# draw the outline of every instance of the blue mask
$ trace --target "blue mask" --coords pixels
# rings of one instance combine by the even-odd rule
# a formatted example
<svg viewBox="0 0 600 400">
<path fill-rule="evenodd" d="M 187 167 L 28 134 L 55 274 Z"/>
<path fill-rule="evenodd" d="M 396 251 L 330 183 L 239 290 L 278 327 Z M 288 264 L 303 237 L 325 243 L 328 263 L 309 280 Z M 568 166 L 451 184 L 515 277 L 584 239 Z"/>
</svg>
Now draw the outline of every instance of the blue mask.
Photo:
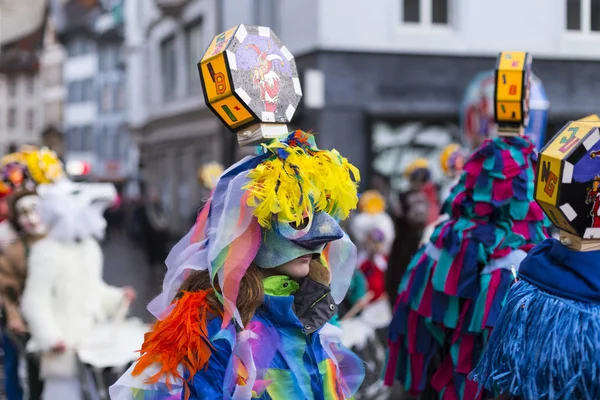
<svg viewBox="0 0 600 400">
<path fill-rule="evenodd" d="M 320 254 L 327 243 L 343 238 L 343 232 L 336 220 L 324 212 L 316 212 L 312 219 L 306 219 L 302 225 L 298 226 L 289 223 L 274 221 L 272 229 L 265 231 L 264 239 L 254 261 L 260 268 L 274 268 L 300 257 L 310 254 Z"/>
</svg>

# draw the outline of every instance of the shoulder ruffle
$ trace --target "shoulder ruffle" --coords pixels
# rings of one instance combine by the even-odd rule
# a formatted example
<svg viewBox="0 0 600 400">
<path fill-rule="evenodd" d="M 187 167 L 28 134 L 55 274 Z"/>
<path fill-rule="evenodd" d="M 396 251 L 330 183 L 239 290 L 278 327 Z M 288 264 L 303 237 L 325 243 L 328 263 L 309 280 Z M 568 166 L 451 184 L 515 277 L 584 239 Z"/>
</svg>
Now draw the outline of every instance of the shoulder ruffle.
<svg viewBox="0 0 600 400">
<path fill-rule="evenodd" d="M 210 314 L 220 316 L 220 311 L 213 308 L 207 300 L 207 296 L 213 295 L 213 289 L 194 292 L 187 292 L 174 303 L 172 310 L 165 319 L 157 321 L 150 332 L 146 334 L 145 340 L 140 352 L 141 356 L 132 372 L 132 376 L 137 376 L 154 364 L 161 367 L 145 381 L 150 384 L 155 383 L 164 378 L 167 385 L 172 382 L 171 378 L 175 381 L 183 380 L 182 370 L 186 371 L 186 379 L 189 383 L 198 371 L 206 367 L 211 355 L 212 346 L 209 337 L 207 325 L 207 319 Z"/>
</svg>

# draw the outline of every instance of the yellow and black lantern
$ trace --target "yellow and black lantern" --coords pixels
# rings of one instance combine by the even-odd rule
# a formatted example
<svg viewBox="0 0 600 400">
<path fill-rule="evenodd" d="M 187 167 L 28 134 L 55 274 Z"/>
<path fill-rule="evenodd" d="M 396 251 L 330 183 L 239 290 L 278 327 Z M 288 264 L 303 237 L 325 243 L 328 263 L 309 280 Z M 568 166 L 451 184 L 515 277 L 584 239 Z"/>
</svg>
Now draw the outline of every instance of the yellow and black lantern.
<svg viewBox="0 0 600 400">
<path fill-rule="evenodd" d="M 600 238 L 600 118 L 594 115 L 575 121 L 569 122 L 542 150 L 539 158 L 535 189 L 535 199 L 539 203 L 554 225 L 563 231 L 585 240 L 596 240 Z"/>
<path fill-rule="evenodd" d="M 294 57 L 269 27 L 251 26 L 242 24 L 216 36 L 212 41 L 202 59 L 198 64 L 206 104 L 221 120 L 230 129 L 238 134 L 238 138 L 241 144 L 249 143 L 277 137 L 289 133 L 286 124 L 290 122 L 302 96 L 302 92 Z"/>
</svg>

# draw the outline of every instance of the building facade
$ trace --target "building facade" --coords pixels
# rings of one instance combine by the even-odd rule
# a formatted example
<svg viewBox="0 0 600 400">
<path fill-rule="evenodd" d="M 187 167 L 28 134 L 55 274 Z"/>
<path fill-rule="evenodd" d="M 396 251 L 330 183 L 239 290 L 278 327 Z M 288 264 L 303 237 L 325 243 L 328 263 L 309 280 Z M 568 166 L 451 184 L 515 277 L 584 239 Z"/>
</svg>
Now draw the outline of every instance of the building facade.
<svg viewBox="0 0 600 400">
<path fill-rule="evenodd" d="M 204 163 L 216 161 L 227 165 L 241 157 L 246 149 L 239 149 L 235 135 L 228 131 L 205 105 L 198 73 L 197 65 L 213 37 L 217 34 L 240 22 L 276 27 L 279 0 L 258 0 L 249 4 L 227 0 L 128 0 L 126 4 L 126 44 L 129 104 L 128 124 L 139 145 L 143 178 L 147 187 L 152 186 L 160 188 L 163 206 L 169 217 L 172 232 L 179 233 L 189 228 L 202 202 L 202 193 L 197 177 L 197 170 Z"/>
<path fill-rule="evenodd" d="M 66 134 L 67 152 L 67 167 L 71 161 L 79 165 L 86 162 L 94 179 L 122 182 L 135 181 L 137 177 L 138 163 L 138 151 L 126 127 L 127 88 L 126 83 L 127 75 L 124 60 L 124 25 L 122 0 L 87 1 L 81 0 L 68 0 L 57 12 L 60 23 L 59 38 L 66 50 L 62 77 L 66 88 L 66 100 L 63 123 Z"/>
<path fill-rule="evenodd" d="M 33 1 L 26 4 L 13 0 L 0 3 L 0 153 L 5 154 L 12 148 L 25 144 L 40 145 L 43 118 L 42 85 L 41 86 L 39 52 L 42 46 L 45 22 L 46 9 L 44 1 Z"/>
<path fill-rule="evenodd" d="M 65 49 L 57 39 L 54 20 L 51 13 L 49 13 L 46 22 L 44 38 L 44 44 L 40 54 L 40 71 L 42 90 L 43 112 L 43 125 L 56 127 L 58 129 L 62 129 L 63 125 L 63 113 L 66 96 L 65 86 L 63 84 L 63 65 L 66 55 Z"/>
<path fill-rule="evenodd" d="M 303 103 L 295 120 L 298 126 L 319 131 L 318 141 L 325 147 L 335 146 L 361 168 L 366 186 L 375 172 L 392 178 L 395 188 L 402 187 L 401 174 L 408 163 L 417 156 L 429 156 L 436 168 L 439 149 L 449 141 L 461 139 L 459 115 L 465 87 L 478 73 L 493 69 L 498 52 L 505 50 L 525 50 L 533 54 L 533 71 L 543 81 L 551 104 L 548 135 L 553 135 L 568 121 L 600 110 L 600 98 L 594 73 L 600 66 L 600 4 L 592 0 L 545 0 L 489 2 L 473 0 L 385 0 L 370 3 L 357 0 L 309 0 L 301 3 L 285 0 L 279 3 L 278 35 L 296 56 L 304 91 Z"/>
<path fill-rule="evenodd" d="M 200 164 L 211 159 L 228 163 L 237 158 L 235 141 L 204 106 L 195 65 L 213 35 L 241 23 L 270 26 L 296 57 L 304 95 L 291 127 L 316 130 L 319 146 L 337 148 L 362 170 L 364 187 L 370 186 L 376 174 L 391 179 L 393 188 L 399 191 L 405 183 L 401 172 L 416 157 L 431 158 L 435 179 L 442 179 L 437 160 L 438 153 L 448 143 L 462 140 L 459 115 L 465 88 L 477 74 L 493 69 L 498 52 L 505 50 L 527 50 L 534 56 L 534 71 L 544 84 L 551 103 L 548 133 L 553 135 L 567 120 L 600 110 L 594 73 L 600 65 L 600 3 L 593 0 L 552 0 L 552 6 L 545 0 L 489 2 L 473 0 L 380 0 L 373 2 L 358 0 L 155 0 L 130 0 L 128 4 L 126 32 L 130 102 L 129 122 L 141 147 L 145 180 L 162 188 L 163 202 L 173 221 L 173 229 L 183 229 L 199 202 L 195 171 Z"/>
<path fill-rule="evenodd" d="M 200 189 L 195 172 L 202 163 L 213 161 L 222 161 L 223 131 L 218 121 L 204 104 L 196 65 L 208 44 L 218 29 L 216 0 L 177 1 L 131 0 L 126 3 L 126 44 L 129 104 L 129 129 L 134 132 L 141 151 L 142 178 L 146 188 L 154 187 L 160 189 L 162 203 L 171 223 L 171 231 L 178 232 L 188 229 L 201 202 Z"/>
</svg>

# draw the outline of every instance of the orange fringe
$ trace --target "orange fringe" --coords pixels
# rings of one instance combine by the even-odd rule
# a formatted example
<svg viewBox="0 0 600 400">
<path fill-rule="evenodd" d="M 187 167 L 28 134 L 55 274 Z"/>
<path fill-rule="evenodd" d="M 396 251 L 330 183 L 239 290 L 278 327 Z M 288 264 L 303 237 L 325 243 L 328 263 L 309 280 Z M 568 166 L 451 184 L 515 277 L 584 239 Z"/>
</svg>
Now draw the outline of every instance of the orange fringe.
<svg viewBox="0 0 600 400">
<path fill-rule="evenodd" d="M 213 289 L 194 292 L 185 292 L 169 315 L 163 320 L 157 321 L 150 332 L 146 334 L 144 343 L 140 352 L 142 354 L 133 370 L 132 375 L 137 376 L 153 363 L 161 364 L 161 370 L 149 378 L 145 382 L 149 384 L 157 383 L 162 376 L 166 376 L 166 385 L 170 385 L 170 378 L 175 377 L 184 380 L 177 369 L 180 364 L 189 372 L 188 383 L 199 370 L 206 367 L 210 357 L 212 346 L 208 337 L 207 324 L 207 313 L 220 314 L 220 311 L 214 310 L 207 301 L 207 296 L 212 295 Z M 189 388 L 185 384 L 185 398 L 189 399 Z"/>
</svg>

